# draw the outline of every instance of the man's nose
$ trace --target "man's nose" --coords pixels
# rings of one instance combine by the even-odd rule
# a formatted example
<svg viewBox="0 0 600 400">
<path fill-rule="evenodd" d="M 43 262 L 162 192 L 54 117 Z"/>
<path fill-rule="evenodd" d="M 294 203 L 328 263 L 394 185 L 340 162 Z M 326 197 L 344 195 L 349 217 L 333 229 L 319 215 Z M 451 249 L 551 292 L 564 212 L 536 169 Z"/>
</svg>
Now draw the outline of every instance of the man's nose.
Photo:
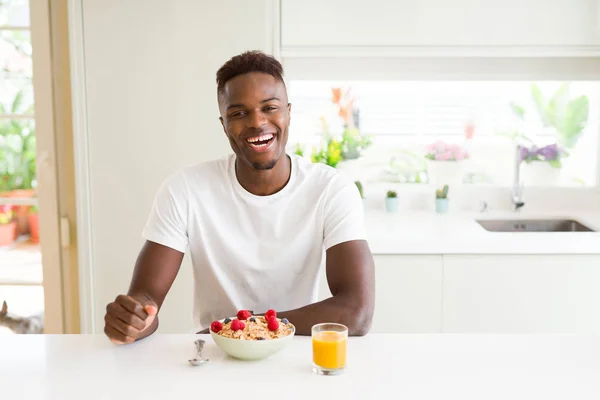
<svg viewBox="0 0 600 400">
<path fill-rule="evenodd" d="M 247 124 L 249 128 L 259 129 L 263 127 L 266 123 L 266 118 L 265 116 L 262 112 L 258 111 L 256 112 L 250 113 Z"/>
</svg>

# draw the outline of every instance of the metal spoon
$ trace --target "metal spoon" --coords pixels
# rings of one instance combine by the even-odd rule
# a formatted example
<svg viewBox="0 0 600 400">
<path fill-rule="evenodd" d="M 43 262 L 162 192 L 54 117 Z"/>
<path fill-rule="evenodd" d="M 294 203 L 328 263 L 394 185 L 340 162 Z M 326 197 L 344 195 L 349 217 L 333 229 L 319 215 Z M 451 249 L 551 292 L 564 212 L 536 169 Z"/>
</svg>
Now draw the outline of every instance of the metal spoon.
<svg viewBox="0 0 600 400">
<path fill-rule="evenodd" d="M 197 354 L 195 358 L 188 360 L 191 364 L 195 366 L 199 366 L 209 361 L 209 359 L 207 358 L 202 358 L 201 352 L 205 343 L 205 341 L 201 339 L 199 339 L 194 342 L 196 345 L 197 350 Z"/>
</svg>

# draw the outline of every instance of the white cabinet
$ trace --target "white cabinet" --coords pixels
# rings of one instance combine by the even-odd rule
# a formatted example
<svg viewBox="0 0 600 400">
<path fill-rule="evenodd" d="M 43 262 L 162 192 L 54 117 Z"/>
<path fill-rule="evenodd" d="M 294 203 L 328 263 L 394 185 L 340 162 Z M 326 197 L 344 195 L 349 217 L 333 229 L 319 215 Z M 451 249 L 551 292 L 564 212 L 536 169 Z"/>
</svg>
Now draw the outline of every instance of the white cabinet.
<svg viewBox="0 0 600 400">
<path fill-rule="evenodd" d="M 384 333 L 420 333 L 441 332 L 441 319 L 442 257 L 433 255 L 429 256 L 391 255 L 375 255 L 376 283 L 376 299 L 375 310 L 371 332 Z M 320 299 L 329 298 L 331 294 L 328 288 L 324 269 L 320 281 Z"/>
<path fill-rule="evenodd" d="M 370 0 L 330 0 L 326 1 L 308 0 L 281 0 L 281 44 L 284 49 L 292 47 L 334 47 L 338 48 L 367 46 L 371 47 L 416 46 L 426 48 L 441 46 L 472 47 L 484 49 L 489 46 L 497 46 L 498 50 L 505 51 L 507 47 L 552 47 L 561 48 L 595 46 L 600 45 L 600 2 L 596 0 L 496 0 L 489 1 L 473 0 Z"/>
<path fill-rule="evenodd" d="M 500 255 L 462 256 L 444 256 L 443 301 L 443 332 L 524 333 L 600 333 L 600 256 L 572 255 Z"/>
</svg>

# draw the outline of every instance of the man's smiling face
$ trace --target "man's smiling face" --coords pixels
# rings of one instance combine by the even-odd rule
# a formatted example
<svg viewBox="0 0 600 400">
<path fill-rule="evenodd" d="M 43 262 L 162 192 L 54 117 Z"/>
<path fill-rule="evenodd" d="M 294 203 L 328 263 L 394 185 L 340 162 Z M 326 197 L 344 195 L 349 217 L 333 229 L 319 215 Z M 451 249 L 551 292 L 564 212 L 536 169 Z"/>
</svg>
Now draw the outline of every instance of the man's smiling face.
<svg viewBox="0 0 600 400">
<path fill-rule="evenodd" d="M 288 138 L 291 106 L 288 102 L 286 89 L 283 82 L 268 74 L 257 72 L 251 72 L 234 77 L 226 83 L 218 98 L 222 125 L 231 145 L 239 160 L 247 164 L 256 170 L 267 170 L 272 169 L 285 151 Z"/>
</svg>

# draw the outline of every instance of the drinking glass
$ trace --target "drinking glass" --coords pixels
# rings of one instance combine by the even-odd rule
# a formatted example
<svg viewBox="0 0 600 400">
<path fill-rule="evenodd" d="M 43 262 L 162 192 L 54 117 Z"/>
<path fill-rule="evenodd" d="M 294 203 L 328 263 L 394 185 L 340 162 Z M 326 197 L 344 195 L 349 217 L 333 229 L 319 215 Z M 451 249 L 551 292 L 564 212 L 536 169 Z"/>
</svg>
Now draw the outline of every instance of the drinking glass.
<svg viewBox="0 0 600 400">
<path fill-rule="evenodd" d="M 323 323 L 312 326 L 313 367 L 313 372 L 323 375 L 335 375 L 343 372 L 346 366 L 347 341 L 348 335 L 348 328 L 342 324 L 334 323 Z"/>
</svg>

